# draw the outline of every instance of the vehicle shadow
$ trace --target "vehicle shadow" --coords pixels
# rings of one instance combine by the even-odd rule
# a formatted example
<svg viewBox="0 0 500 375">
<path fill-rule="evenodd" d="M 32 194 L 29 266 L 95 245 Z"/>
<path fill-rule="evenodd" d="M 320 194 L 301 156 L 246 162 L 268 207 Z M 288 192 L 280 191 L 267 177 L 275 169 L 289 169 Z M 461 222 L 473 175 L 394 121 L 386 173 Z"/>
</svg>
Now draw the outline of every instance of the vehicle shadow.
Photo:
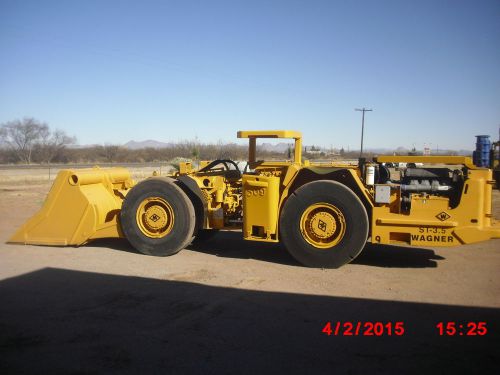
<svg viewBox="0 0 500 375">
<path fill-rule="evenodd" d="M 241 232 L 237 231 L 220 231 L 211 238 L 203 241 L 190 244 L 186 249 L 206 254 L 222 257 L 238 259 L 250 259 L 292 266 L 302 267 L 287 251 L 281 243 L 269 243 L 243 240 Z M 390 268 L 437 268 L 437 260 L 446 259 L 436 254 L 433 250 L 413 247 L 407 247 L 390 245 L 376 245 L 367 243 L 359 256 L 350 263 L 354 264 Z M 139 254 L 126 239 L 100 239 L 92 242 L 90 246 L 99 247 Z"/>
<path fill-rule="evenodd" d="M 500 313 L 499 308 L 489 308 L 393 301 L 261 291 L 211 286 L 193 283 L 45 268 L 0 282 L 0 373 L 38 373 L 83 373 L 256 374 L 264 373 L 311 374 L 351 373 L 389 374 L 436 373 L 496 373 L 500 359 L 498 348 Z M 436 325 L 440 322 L 455 322 L 457 331 L 453 337 L 442 336 Z M 467 327 L 467 322 L 485 322 L 487 334 L 478 336 L 479 330 Z M 322 332 L 327 322 L 331 322 L 332 335 Z M 378 330 L 366 328 L 378 323 Z M 404 328 L 396 330 L 396 321 Z"/>
<path fill-rule="evenodd" d="M 232 231 L 221 231 L 209 240 L 199 243 L 191 244 L 188 248 L 192 250 L 208 254 L 224 257 L 242 259 L 251 259 L 288 265 L 292 265 L 301 266 L 287 251 L 285 247 L 279 243 L 270 243 L 250 241 L 243 240 L 240 232 Z M 377 267 L 398 268 L 437 268 L 437 260 L 445 259 L 436 254 L 433 250 L 411 247 L 380 245 L 375 245 L 367 243 L 359 256 L 351 262 L 357 264 Z"/>
<path fill-rule="evenodd" d="M 220 257 L 240 259 L 253 259 L 261 261 L 289 265 L 301 266 L 287 251 L 281 243 L 272 243 L 253 241 L 245 241 L 242 237 L 241 231 L 220 231 L 208 240 L 201 242 L 195 242 L 188 246 L 188 249 L 195 251 Z"/>
<path fill-rule="evenodd" d="M 436 268 L 438 265 L 437 260 L 444 260 L 445 258 L 436 254 L 433 250 L 407 246 L 385 245 L 380 245 L 367 243 L 359 256 L 352 261 L 352 264 L 358 264 L 378 267 L 395 268 Z"/>
</svg>

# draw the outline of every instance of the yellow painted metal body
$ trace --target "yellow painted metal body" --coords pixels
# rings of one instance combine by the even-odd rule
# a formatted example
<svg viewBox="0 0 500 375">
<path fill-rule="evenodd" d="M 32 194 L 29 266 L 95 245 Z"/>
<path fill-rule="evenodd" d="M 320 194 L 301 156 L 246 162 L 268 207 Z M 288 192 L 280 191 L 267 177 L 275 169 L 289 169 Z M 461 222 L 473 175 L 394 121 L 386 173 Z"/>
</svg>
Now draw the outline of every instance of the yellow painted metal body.
<svg viewBox="0 0 500 375">
<path fill-rule="evenodd" d="M 288 130 L 269 130 L 267 131 L 239 131 L 236 135 L 240 138 L 249 138 L 249 157 L 248 161 L 250 168 L 256 170 L 251 174 L 243 175 L 243 238 L 249 240 L 271 242 L 279 242 L 278 229 L 279 213 L 284 200 L 288 194 L 288 188 L 299 170 L 302 168 L 302 136 L 300 132 Z M 294 140 L 294 159 L 289 161 L 261 161 L 256 159 L 256 138 L 288 138 Z"/>
<path fill-rule="evenodd" d="M 192 164 L 191 162 L 181 162 L 179 165 L 179 173 L 182 174 L 187 174 L 193 171 Z"/>
<path fill-rule="evenodd" d="M 492 178 L 490 170 L 475 167 L 470 157 L 454 156 L 380 156 L 376 162 L 424 163 L 428 165 L 463 165 L 468 171 L 459 204 L 451 210 L 450 198 L 426 193 L 411 194 L 411 209 L 407 212 L 401 212 L 401 191 L 395 187 L 391 196 L 392 201 L 387 204 L 376 203 L 374 199 L 374 188 L 364 184 L 362 171 L 358 167 L 344 163 L 312 164 L 301 162 L 301 136 L 299 132 L 283 131 L 243 131 L 238 133 L 239 137 L 249 138 L 249 162 L 251 167 L 255 169 L 255 175 L 243 176 L 243 181 L 254 181 L 260 178 L 279 180 L 279 195 L 273 194 L 279 200 L 279 204 L 271 203 L 266 189 L 267 183 L 263 183 L 261 193 L 256 195 L 253 191 L 259 191 L 256 187 L 243 182 L 244 200 L 244 230 L 243 237 L 248 240 L 279 241 L 279 213 L 292 189 L 297 188 L 296 178 L 305 168 L 317 174 L 316 179 L 331 178 L 329 174 L 335 169 L 341 168 L 357 186 L 357 193 L 371 213 L 371 242 L 386 244 L 403 242 L 417 246 L 450 246 L 487 240 L 491 238 L 500 238 L 500 225 L 493 221 L 491 213 L 491 196 Z M 256 138 L 283 138 L 296 139 L 294 160 L 285 162 L 267 161 L 259 161 L 255 159 Z M 310 242 L 320 249 L 322 240 L 312 231 L 308 237 Z M 323 210 L 332 217 L 340 217 L 327 210 Z M 302 231 L 307 234 L 306 221 L 304 221 Z M 264 228 L 260 223 L 266 223 L 266 230 L 254 228 Z M 340 219 L 331 222 L 342 223 Z M 268 228 L 272 224 L 276 229 Z"/>
<path fill-rule="evenodd" d="M 463 183 L 458 202 L 452 203 L 446 194 L 417 192 L 407 193 L 408 207 L 403 207 L 402 184 L 392 183 L 384 185 L 391 192 L 387 203 L 377 203 L 374 185 L 365 184 L 363 167 L 342 162 L 338 163 L 318 164 L 302 161 L 302 137 L 298 131 L 239 131 L 237 137 L 249 139 L 249 172 L 242 175 L 237 171 L 220 168 L 206 168 L 210 163 L 204 161 L 197 171 L 190 163 L 181 163 L 180 171 L 171 176 L 178 179 L 187 178 L 196 189 L 203 204 L 203 219 L 200 229 L 242 229 L 244 239 L 277 243 L 280 239 L 280 214 L 289 196 L 306 183 L 319 180 L 335 180 L 348 186 L 361 200 L 369 216 L 371 242 L 380 244 L 405 243 L 416 246 L 450 246 L 487 240 L 491 238 L 500 238 L 500 225 L 493 220 L 491 211 L 492 177 L 491 169 L 476 168 L 468 157 L 426 156 L 380 156 L 375 163 L 390 162 L 423 163 L 430 165 L 460 165 L 463 171 Z M 117 169 L 95 169 L 65 170 L 60 172 L 41 210 L 15 233 L 10 242 L 50 245 L 80 245 L 97 238 L 123 236 L 118 219 L 123 199 L 134 184 L 127 170 Z M 318 202 L 303 213 L 300 224 L 306 240 L 319 249 L 328 248 L 342 240 L 346 227 L 342 212 L 326 203 Z M 151 238 L 168 233 L 172 229 L 174 218 L 170 206 L 161 201 L 147 202 L 140 205 L 137 218 L 140 229 L 146 236 Z M 293 160 L 277 161 L 257 160 L 256 138 L 289 138 L 295 141 Z M 320 219 L 325 231 L 316 231 Z"/>
<path fill-rule="evenodd" d="M 64 170 L 60 171 L 40 211 L 25 223 L 8 241 L 15 243 L 34 244 L 64 246 L 69 245 L 81 245 L 93 239 L 123 236 L 118 224 L 118 217 L 125 194 L 134 185 L 128 170 L 121 168 L 104 169 L 94 168 L 92 169 L 84 169 Z"/>
<path fill-rule="evenodd" d="M 378 162 L 386 163 L 390 162 L 413 163 L 441 164 L 458 165 L 463 165 L 469 168 L 476 169 L 477 167 L 472 163 L 472 158 L 464 156 L 447 156 L 443 155 L 439 156 L 399 156 L 386 155 L 377 157 Z"/>
<path fill-rule="evenodd" d="M 450 200 L 446 197 L 435 196 L 424 193 L 411 195 L 411 208 L 409 212 L 401 213 L 397 204 L 374 204 L 371 221 L 372 229 L 371 239 L 373 243 L 387 244 L 394 243 L 405 243 L 416 246 L 451 246 L 483 241 L 493 238 L 500 238 L 500 223 L 493 220 L 491 211 L 492 177 L 491 170 L 482 168 L 468 169 L 468 175 L 465 181 L 458 206 L 454 208 L 450 208 Z M 395 189 L 392 193 L 392 202 L 397 202 L 399 192 Z M 454 156 L 447 161 L 453 165 L 456 161 Z M 447 162 L 441 159 L 440 163 Z"/>
<path fill-rule="evenodd" d="M 243 198 L 243 235 L 245 239 L 275 241 L 277 238 L 278 216 L 279 192 L 280 179 L 275 176 L 243 175 L 243 189 L 244 193 Z"/>
</svg>

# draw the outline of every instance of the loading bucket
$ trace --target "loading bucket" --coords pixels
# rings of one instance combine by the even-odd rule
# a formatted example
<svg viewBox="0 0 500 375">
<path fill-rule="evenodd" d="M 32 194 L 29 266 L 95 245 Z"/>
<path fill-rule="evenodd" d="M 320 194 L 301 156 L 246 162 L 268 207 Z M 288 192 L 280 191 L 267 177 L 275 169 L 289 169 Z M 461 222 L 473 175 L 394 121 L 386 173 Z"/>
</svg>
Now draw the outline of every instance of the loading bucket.
<svg viewBox="0 0 500 375">
<path fill-rule="evenodd" d="M 93 239 L 104 238 L 123 237 L 119 224 L 119 213 L 126 194 L 134 183 L 128 170 L 123 168 L 115 168 L 101 169 L 97 167 L 88 169 L 60 170 L 40 211 L 31 218 L 7 241 L 13 243 L 62 246 L 71 245 L 81 245 Z"/>
</svg>

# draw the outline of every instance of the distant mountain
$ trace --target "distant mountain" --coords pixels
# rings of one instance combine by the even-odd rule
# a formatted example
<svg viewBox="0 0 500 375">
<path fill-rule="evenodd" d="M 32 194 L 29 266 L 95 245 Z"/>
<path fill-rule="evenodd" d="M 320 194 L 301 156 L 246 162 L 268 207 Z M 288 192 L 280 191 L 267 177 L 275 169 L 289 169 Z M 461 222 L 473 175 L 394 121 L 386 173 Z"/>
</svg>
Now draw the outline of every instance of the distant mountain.
<svg viewBox="0 0 500 375">
<path fill-rule="evenodd" d="M 171 147 L 174 145 L 172 143 L 168 143 L 152 140 L 148 140 L 137 142 L 138 141 L 133 141 L 131 140 L 123 145 L 123 147 L 134 150 L 136 149 L 151 148 L 166 148 Z"/>
<path fill-rule="evenodd" d="M 257 146 L 262 150 L 267 152 L 271 152 L 282 153 L 286 151 L 287 151 L 289 146 L 293 147 L 293 143 L 286 143 L 280 142 L 282 143 L 275 144 L 267 143 L 263 143 Z"/>
</svg>

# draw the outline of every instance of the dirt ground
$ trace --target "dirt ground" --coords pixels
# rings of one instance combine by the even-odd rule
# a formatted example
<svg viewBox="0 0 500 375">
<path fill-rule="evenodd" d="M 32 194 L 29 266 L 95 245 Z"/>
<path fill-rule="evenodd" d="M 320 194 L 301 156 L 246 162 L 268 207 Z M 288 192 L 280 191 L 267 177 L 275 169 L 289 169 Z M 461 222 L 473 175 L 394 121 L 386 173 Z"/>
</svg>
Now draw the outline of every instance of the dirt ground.
<svg viewBox="0 0 500 375">
<path fill-rule="evenodd" d="M 500 361 L 500 240 L 452 248 L 418 248 L 368 245 L 354 262 L 335 270 L 309 269 L 298 265 L 281 245 L 242 241 L 238 232 L 222 232 L 203 244 L 191 246 L 172 257 L 158 258 L 138 254 L 123 240 L 100 241 L 78 248 L 64 248 L 5 244 L 17 228 L 40 208 L 50 187 L 50 182 L 0 180 L 0 373 L 7 373 L 199 373 L 205 374 L 248 373 L 402 373 L 465 373 L 498 370 Z M 366 322 L 381 322 L 393 329 L 391 335 L 386 327 L 382 336 L 366 336 Z M 441 336 L 436 325 L 440 322 L 455 322 L 458 333 L 451 337 Z M 321 331 L 327 322 L 342 324 L 338 334 L 327 335 Z M 357 335 L 345 336 L 345 322 L 362 323 Z M 486 322 L 487 334 L 470 336 L 478 322 Z M 494 215 L 500 219 L 500 193 L 494 191 Z M 404 333 L 396 336 L 394 328 L 396 322 L 403 322 Z"/>
</svg>

